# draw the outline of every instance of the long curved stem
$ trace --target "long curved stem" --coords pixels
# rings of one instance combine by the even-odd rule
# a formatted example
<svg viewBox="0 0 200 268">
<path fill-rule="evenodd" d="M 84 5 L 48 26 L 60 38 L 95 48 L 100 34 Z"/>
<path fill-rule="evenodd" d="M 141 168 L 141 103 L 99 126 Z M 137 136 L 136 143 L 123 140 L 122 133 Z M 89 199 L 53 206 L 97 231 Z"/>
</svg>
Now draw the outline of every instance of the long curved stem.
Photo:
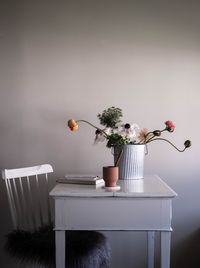
<svg viewBox="0 0 200 268">
<path fill-rule="evenodd" d="M 180 152 L 184 152 L 186 148 L 186 147 L 182 150 L 181 150 L 178 148 L 171 142 L 163 138 L 154 138 L 156 139 L 152 139 L 149 141 L 147 142 L 149 143 L 153 141 L 160 140 L 164 141 L 168 143 L 172 146 L 178 151 Z"/>
<path fill-rule="evenodd" d="M 153 132 L 149 132 L 145 135 L 144 142 L 145 143 L 146 143 L 150 141 L 151 139 L 155 137 L 154 135 L 149 138 L 147 137 L 152 134 L 153 134 Z"/>
<path fill-rule="evenodd" d="M 103 130 L 97 127 L 91 123 L 85 120 L 81 120 L 83 119 L 79 120 L 76 120 L 76 122 L 83 122 L 88 124 L 101 132 L 107 137 L 108 137 L 108 134 Z"/>
<path fill-rule="evenodd" d="M 145 140 L 145 143 L 147 143 L 151 141 L 155 136 L 153 133 L 153 131 L 149 132 L 146 134 Z M 165 127 L 164 129 L 160 130 L 160 134 L 161 133 L 167 130 Z M 149 138 L 147 137 L 151 134 L 152 134 L 154 135 Z"/>
</svg>

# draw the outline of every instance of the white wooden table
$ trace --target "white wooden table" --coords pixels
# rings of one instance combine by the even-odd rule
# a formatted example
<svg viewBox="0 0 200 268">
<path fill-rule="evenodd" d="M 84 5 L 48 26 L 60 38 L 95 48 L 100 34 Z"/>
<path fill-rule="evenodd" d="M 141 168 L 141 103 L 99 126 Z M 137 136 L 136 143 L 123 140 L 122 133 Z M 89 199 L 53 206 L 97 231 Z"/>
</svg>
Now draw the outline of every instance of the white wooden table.
<svg viewBox="0 0 200 268">
<path fill-rule="evenodd" d="M 122 187 L 117 191 L 109 191 L 101 187 L 80 185 L 64 184 L 58 183 L 49 194 L 55 199 L 55 221 L 56 243 L 56 268 L 64 268 L 65 266 L 65 240 L 65 230 L 110 230 L 147 231 L 148 261 L 147 260 L 148 268 L 154 268 L 154 241 L 155 231 L 161 232 L 161 268 L 170 268 L 170 240 L 172 228 L 171 229 L 172 207 L 172 200 L 177 194 L 165 183 L 157 175 L 150 175 L 140 180 L 121 180 L 117 183 Z"/>
</svg>

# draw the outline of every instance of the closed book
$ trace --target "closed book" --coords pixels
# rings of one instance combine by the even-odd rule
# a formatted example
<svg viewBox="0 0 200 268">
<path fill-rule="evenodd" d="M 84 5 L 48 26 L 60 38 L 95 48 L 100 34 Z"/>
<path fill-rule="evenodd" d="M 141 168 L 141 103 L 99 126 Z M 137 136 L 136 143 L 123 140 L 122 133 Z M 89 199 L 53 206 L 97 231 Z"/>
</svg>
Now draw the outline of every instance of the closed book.
<svg viewBox="0 0 200 268">
<path fill-rule="evenodd" d="M 105 181 L 101 178 L 97 176 L 89 175 L 74 175 L 68 174 L 63 178 L 61 178 L 57 180 L 57 182 L 64 183 L 75 184 L 92 185 L 97 185 L 105 183 L 103 182 Z"/>
</svg>

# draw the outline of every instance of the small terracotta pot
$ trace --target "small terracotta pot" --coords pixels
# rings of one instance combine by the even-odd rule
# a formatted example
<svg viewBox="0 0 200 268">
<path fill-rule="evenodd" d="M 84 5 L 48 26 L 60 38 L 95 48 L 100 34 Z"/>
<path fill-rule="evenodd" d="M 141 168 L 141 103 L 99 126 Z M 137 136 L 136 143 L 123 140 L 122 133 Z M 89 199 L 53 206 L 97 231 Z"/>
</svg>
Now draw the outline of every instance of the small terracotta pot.
<svg viewBox="0 0 200 268">
<path fill-rule="evenodd" d="M 119 178 L 119 167 L 117 166 L 106 166 L 108 167 L 103 167 L 103 178 L 105 182 L 105 186 L 108 187 L 115 187 L 117 182 Z"/>
</svg>

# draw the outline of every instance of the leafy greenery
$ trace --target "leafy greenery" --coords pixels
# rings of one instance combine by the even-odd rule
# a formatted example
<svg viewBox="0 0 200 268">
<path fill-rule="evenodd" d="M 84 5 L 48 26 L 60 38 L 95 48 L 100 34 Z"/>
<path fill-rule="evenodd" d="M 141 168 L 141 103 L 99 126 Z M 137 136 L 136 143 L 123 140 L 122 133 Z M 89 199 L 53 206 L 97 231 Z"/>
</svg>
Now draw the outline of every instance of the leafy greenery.
<svg viewBox="0 0 200 268">
<path fill-rule="evenodd" d="M 129 139 L 127 138 L 122 137 L 122 136 L 117 133 L 114 133 L 110 135 L 108 139 L 106 147 L 107 146 L 109 148 L 116 146 L 121 146 L 119 145 L 127 144 L 129 143 Z"/>
<path fill-rule="evenodd" d="M 103 111 L 102 114 L 98 114 L 98 117 L 100 121 L 100 124 L 106 127 L 107 128 L 116 128 L 117 126 L 121 121 L 121 117 L 123 116 L 122 111 L 122 109 L 118 108 L 116 108 L 113 106 Z"/>
</svg>

